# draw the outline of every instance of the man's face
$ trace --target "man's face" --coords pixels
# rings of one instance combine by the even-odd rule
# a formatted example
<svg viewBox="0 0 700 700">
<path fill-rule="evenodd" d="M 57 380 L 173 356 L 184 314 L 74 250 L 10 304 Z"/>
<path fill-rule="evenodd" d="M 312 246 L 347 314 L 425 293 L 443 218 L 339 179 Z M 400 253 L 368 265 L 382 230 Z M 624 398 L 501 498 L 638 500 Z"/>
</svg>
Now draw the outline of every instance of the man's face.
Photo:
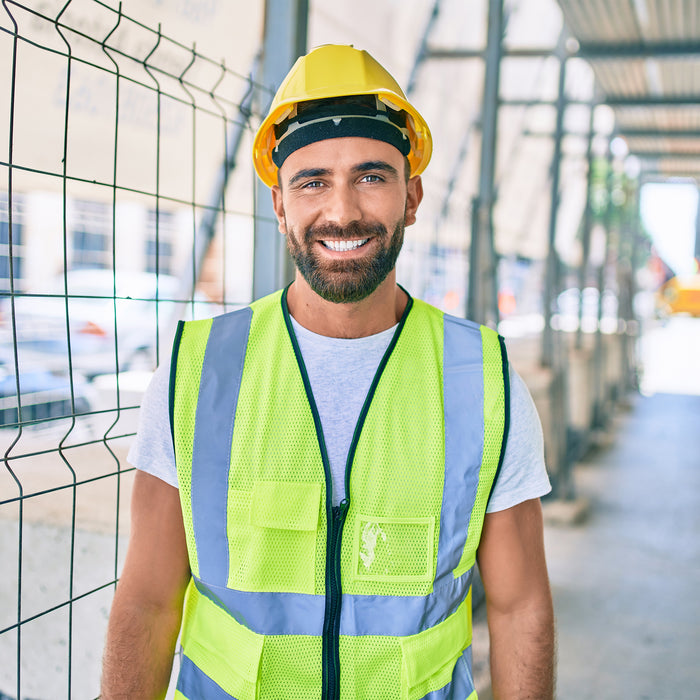
<svg viewBox="0 0 700 700">
<path fill-rule="evenodd" d="M 407 183 L 404 174 L 404 158 L 396 148 L 384 142 L 361 137 L 347 137 L 316 142 L 297 150 L 286 159 L 280 171 L 280 186 L 273 188 L 273 201 L 282 233 L 287 235 L 288 247 L 300 273 L 314 292 L 325 299 L 335 303 L 347 303 L 359 301 L 369 296 L 389 277 L 392 284 L 394 267 L 402 245 L 405 226 L 413 223 L 422 192 L 419 178 L 414 178 Z"/>
</svg>

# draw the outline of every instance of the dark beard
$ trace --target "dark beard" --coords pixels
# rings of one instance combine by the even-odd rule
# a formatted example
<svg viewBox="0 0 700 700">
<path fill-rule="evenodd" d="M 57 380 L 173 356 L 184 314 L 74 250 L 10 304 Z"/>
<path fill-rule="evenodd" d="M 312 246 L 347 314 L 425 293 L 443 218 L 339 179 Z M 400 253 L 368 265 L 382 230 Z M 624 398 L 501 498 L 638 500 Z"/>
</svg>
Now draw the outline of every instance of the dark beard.
<svg viewBox="0 0 700 700">
<path fill-rule="evenodd" d="M 313 291 L 326 300 L 335 303 L 349 303 L 361 301 L 374 292 L 394 268 L 403 243 L 404 235 L 404 221 L 399 221 L 395 227 L 388 246 L 384 245 L 388 236 L 386 228 L 383 224 L 363 225 L 356 222 L 344 227 L 329 225 L 307 228 L 304 232 L 304 246 L 300 245 L 293 232 L 287 236 L 290 254 L 298 269 Z M 377 237 L 382 244 L 381 248 L 372 258 L 324 263 L 312 252 L 315 241 L 327 239 L 344 240 Z"/>
</svg>

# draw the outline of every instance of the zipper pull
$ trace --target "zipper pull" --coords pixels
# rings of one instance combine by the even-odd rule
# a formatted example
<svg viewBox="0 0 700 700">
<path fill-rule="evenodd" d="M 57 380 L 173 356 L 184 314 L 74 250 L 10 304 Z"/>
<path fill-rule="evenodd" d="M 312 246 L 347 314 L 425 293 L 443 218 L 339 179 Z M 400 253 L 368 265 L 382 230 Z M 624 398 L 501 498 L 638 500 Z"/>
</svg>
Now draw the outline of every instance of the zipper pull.
<svg viewBox="0 0 700 700">
<path fill-rule="evenodd" d="M 349 500 L 345 498 L 338 504 L 340 505 L 332 507 L 332 513 L 334 522 L 338 523 L 344 519 L 348 510 L 349 506 Z"/>
</svg>

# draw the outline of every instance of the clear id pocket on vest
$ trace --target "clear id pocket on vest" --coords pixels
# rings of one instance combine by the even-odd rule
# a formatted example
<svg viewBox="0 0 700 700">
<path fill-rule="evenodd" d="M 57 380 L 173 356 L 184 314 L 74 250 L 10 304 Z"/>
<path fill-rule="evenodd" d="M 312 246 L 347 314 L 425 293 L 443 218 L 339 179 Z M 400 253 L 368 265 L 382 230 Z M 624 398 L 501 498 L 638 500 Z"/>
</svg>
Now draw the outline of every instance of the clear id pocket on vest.
<svg viewBox="0 0 700 700">
<path fill-rule="evenodd" d="M 353 560 L 353 578 L 362 581 L 393 582 L 432 582 L 433 576 L 434 518 L 376 518 L 358 514 L 355 525 Z"/>
<path fill-rule="evenodd" d="M 240 590 L 315 593 L 316 542 L 320 515 L 321 483 L 259 481 L 254 484 L 252 492 L 233 491 L 229 498 L 232 525 L 228 533 L 231 562 L 229 585 Z"/>
</svg>

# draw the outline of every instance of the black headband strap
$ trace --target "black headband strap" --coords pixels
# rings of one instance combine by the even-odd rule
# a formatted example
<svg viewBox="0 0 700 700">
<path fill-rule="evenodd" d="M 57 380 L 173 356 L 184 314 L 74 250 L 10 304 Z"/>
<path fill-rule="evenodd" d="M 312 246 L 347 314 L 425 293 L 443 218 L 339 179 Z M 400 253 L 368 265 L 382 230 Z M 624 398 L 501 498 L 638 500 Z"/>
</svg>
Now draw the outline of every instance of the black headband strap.
<svg viewBox="0 0 700 700">
<path fill-rule="evenodd" d="M 304 124 L 297 124 L 293 130 L 289 130 L 278 143 L 272 153 L 272 159 L 278 169 L 289 155 L 295 151 L 314 142 L 328 139 L 346 137 L 364 137 L 386 142 L 395 147 L 405 156 L 410 152 L 411 147 L 408 137 L 399 127 L 388 121 L 383 121 L 372 117 L 352 115 L 343 117 L 325 118 L 308 122 Z"/>
<path fill-rule="evenodd" d="M 299 149 L 314 142 L 328 139 L 346 137 L 363 137 L 383 141 L 395 147 L 405 156 L 410 153 L 411 146 L 406 125 L 406 113 L 389 108 L 374 95 L 368 96 L 318 102 L 302 103 L 298 106 L 296 114 L 275 127 L 276 144 L 271 157 L 278 169 L 289 155 Z"/>
</svg>

